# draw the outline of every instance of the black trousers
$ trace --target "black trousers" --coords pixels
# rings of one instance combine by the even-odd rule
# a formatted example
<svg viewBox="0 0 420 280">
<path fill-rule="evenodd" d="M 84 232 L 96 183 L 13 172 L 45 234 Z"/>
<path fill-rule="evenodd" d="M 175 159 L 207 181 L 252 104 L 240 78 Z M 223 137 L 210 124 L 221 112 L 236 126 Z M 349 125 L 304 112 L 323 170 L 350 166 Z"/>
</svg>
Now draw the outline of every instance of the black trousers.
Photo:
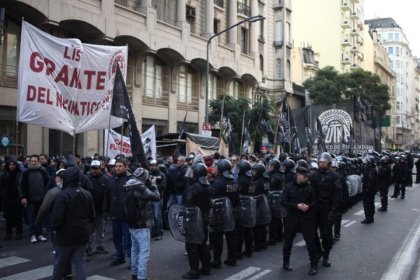
<svg viewBox="0 0 420 280">
<path fill-rule="evenodd" d="M 365 216 L 366 219 L 372 221 L 374 218 L 375 208 L 374 201 L 375 197 L 375 193 L 363 193 L 363 205 Z"/>
<path fill-rule="evenodd" d="M 254 245 L 257 251 L 267 247 L 267 226 L 266 224 L 264 225 L 259 225 L 255 226 L 254 231 Z"/>
<path fill-rule="evenodd" d="M 253 228 L 245 227 L 238 225 L 237 228 L 237 245 L 236 249 L 237 255 L 241 255 L 243 253 L 241 252 L 248 253 L 252 253 L 253 239 Z M 245 245 L 245 251 L 242 251 L 243 247 L 244 243 Z"/>
<path fill-rule="evenodd" d="M 290 261 L 291 252 L 293 245 L 293 241 L 295 236 L 298 231 L 301 231 L 306 244 L 307 249 L 311 263 L 316 264 L 318 260 L 318 255 L 316 245 L 316 240 L 315 229 L 311 218 L 308 218 L 291 216 L 285 219 L 284 230 L 283 258 L 283 263 L 289 263 Z"/>
<path fill-rule="evenodd" d="M 17 228 L 16 229 L 16 234 L 22 235 L 23 221 L 22 222 L 23 215 L 23 211 L 24 211 L 22 206 L 19 202 L 15 203 L 8 203 L 6 202 L 4 206 L 4 217 L 6 220 L 6 233 L 8 234 L 12 234 L 13 227 Z"/>
<path fill-rule="evenodd" d="M 202 267 L 207 270 L 210 269 L 210 259 L 211 259 L 209 247 L 207 243 L 207 232 L 205 232 L 206 239 L 202 242 L 204 243 L 198 244 L 186 243 L 186 249 L 188 253 L 188 258 L 191 270 L 197 271 L 198 273 L 199 269 L 199 264 L 201 260 Z"/>
<path fill-rule="evenodd" d="M 397 181 L 396 183 L 395 181 L 394 187 L 394 191 L 393 196 L 396 197 L 399 195 L 403 188 L 404 190 L 404 195 L 405 193 L 405 188 L 403 182 L 399 181 Z"/>
<path fill-rule="evenodd" d="M 381 197 L 381 205 L 383 208 L 387 208 L 388 204 L 388 199 L 389 185 L 387 184 L 380 184 L 379 187 L 379 189 Z"/>
<path fill-rule="evenodd" d="M 325 256 L 323 257 L 328 257 L 333 245 L 333 241 L 332 226 L 334 221 L 329 221 L 328 216 L 331 210 L 332 205 L 319 203 L 316 207 L 315 212 L 314 220 L 315 234 L 316 235 L 315 242 L 317 250 L 318 255 Z M 319 237 L 317 232 L 319 228 L 320 236 Z M 322 239 L 322 245 L 320 239 L 320 238 Z"/>
<path fill-rule="evenodd" d="M 282 218 L 275 218 L 273 217 L 271 222 L 269 225 L 269 240 L 272 241 L 276 241 L 281 242 L 283 239 L 283 223 Z"/>
<path fill-rule="evenodd" d="M 213 260 L 216 261 L 221 261 L 221 257 L 223 252 L 223 236 L 225 236 L 227 243 L 227 259 L 231 261 L 236 261 L 236 232 L 234 229 L 233 231 L 227 232 L 214 232 L 210 233 L 213 244 Z"/>
<path fill-rule="evenodd" d="M 338 214 L 334 223 L 334 236 L 341 235 L 341 226 L 342 218 L 342 214 Z"/>
</svg>

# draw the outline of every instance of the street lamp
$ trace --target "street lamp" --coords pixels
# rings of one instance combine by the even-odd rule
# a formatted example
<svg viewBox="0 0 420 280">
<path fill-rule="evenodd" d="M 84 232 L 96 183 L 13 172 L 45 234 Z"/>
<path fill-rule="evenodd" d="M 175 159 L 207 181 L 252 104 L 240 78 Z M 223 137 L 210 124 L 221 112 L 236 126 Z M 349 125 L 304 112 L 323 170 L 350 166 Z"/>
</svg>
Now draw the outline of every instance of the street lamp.
<svg viewBox="0 0 420 280">
<path fill-rule="evenodd" d="M 240 21 L 233 25 L 211 36 L 207 41 L 207 45 L 206 66 L 206 84 L 205 105 L 205 122 L 208 123 L 209 119 L 208 113 L 208 109 L 209 81 L 209 50 L 210 44 L 212 39 L 220 35 L 221 34 L 226 32 L 237 26 L 247 22 L 254 23 L 252 22 L 260 21 L 265 19 L 266 18 L 260 15 L 256 15 L 258 16 L 253 16 L 245 19 L 245 20 Z"/>
</svg>

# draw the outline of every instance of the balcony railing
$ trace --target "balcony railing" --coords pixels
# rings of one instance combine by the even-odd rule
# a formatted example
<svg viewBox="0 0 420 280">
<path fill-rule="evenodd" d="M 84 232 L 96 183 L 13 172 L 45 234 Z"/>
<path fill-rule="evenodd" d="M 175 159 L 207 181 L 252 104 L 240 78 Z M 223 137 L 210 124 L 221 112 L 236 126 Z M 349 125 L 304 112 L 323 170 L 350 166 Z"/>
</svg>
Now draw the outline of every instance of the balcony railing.
<svg viewBox="0 0 420 280">
<path fill-rule="evenodd" d="M 3 87 L 17 88 L 18 76 L 18 67 L 13 65 L 0 64 L 0 86 Z"/>
<path fill-rule="evenodd" d="M 214 4 L 222 8 L 224 8 L 224 0 L 214 0 Z"/>
<path fill-rule="evenodd" d="M 139 11 L 138 10 L 138 9 L 140 6 L 141 1 L 139 0 L 115 0 L 115 4 L 117 4 L 127 8 L 131 10 Z"/>
<path fill-rule="evenodd" d="M 169 103 L 169 96 L 168 92 L 162 92 L 162 95 L 160 96 L 143 96 L 142 101 L 143 101 L 143 105 L 159 106 L 163 107 L 167 107 Z"/>
<path fill-rule="evenodd" d="M 246 16 L 249 17 L 251 16 L 251 11 L 249 6 L 244 3 L 240 2 L 237 2 L 237 12 Z"/>
<path fill-rule="evenodd" d="M 182 102 L 178 101 L 177 105 L 177 109 L 179 110 L 183 110 L 198 111 L 199 109 L 199 98 L 197 97 L 192 97 L 190 101 L 188 102 Z"/>
</svg>

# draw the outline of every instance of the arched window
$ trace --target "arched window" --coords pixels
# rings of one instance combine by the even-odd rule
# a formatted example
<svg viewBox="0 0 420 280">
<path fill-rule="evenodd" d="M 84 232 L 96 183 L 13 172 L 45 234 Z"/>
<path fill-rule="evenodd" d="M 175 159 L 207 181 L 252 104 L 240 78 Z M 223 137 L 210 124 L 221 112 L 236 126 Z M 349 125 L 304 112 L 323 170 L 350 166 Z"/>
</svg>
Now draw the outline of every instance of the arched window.
<svg viewBox="0 0 420 280">
<path fill-rule="evenodd" d="M 164 65 L 158 58 L 151 56 L 147 56 L 142 66 L 143 79 L 144 91 L 144 96 L 148 98 L 163 98 L 168 96 L 168 85 L 166 72 L 167 70 Z"/>
<path fill-rule="evenodd" d="M 285 78 L 283 76 L 283 69 L 282 60 L 279 58 L 277 58 L 276 61 L 276 77 L 277 79 L 281 79 Z"/>
</svg>

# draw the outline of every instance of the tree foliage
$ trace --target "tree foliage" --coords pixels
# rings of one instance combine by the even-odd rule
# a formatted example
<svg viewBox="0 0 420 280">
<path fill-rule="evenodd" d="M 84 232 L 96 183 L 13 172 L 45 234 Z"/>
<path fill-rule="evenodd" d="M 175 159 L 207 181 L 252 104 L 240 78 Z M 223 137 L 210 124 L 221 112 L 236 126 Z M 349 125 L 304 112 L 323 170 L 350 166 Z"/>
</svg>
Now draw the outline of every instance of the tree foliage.
<svg viewBox="0 0 420 280">
<path fill-rule="evenodd" d="M 210 101 L 209 106 L 210 104 L 209 122 L 214 125 L 220 122 L 223 99 L 224 99 L 224 105 L 227 109 L 228 114 L 232 125 L 232 143 L 229 148 L 231 152 L 237 154 L 241 152 L 241 140 L 243 123 L 243 119 L 245 119 L 245 125 L 249 125 L 248 129 L 251 135 L 251 139 L 255 142 L 256 139 L 260 139 L 262 136 L 266 135 L 266 131 L 261 128 L 260 124 L 262 120 L 270 121 L 271 117 L 270 116 L 273 110 L 273 107 L 270 101 L 265 98 L 253 103 L 251 108 L 251 102 L 247 99 L 241 97 L 237 99 L 227 95 L 219 95 L 217 99 Z"/>
<path fill-rule="evenodd" d="M 310 97 L 314 102 L 314 104 L 329 105 L 346 103 L 355 97 L 359 97 L 365 102 L 371 105 L 383 114 L 390 109 L 389 98 L 389 87 L 381 82 L 379 76 L 363 69 L 357 69 L 350 72 L 341 74 L 331 66 L 327 66 L 326 68 L 320 69 L 314 77 L 309 79 L 304 82 L 304 86 L 310 91 Z"/>
</svg>

